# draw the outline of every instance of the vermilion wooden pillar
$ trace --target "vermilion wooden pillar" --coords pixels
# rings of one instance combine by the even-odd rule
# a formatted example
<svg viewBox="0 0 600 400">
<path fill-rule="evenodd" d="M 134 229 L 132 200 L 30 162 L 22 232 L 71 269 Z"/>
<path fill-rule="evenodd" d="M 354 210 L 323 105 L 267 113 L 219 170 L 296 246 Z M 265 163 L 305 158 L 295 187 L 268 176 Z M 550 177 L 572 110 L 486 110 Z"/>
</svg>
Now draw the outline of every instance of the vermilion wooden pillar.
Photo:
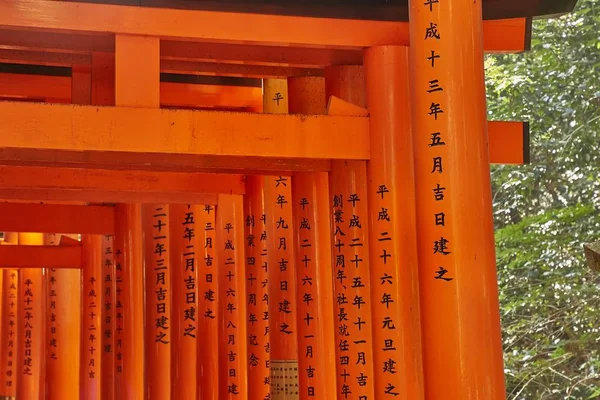
<svg viewBox="0 0 600 400">
<path fill-rule="evenodd" d="M 116 302 L 115 283 L 115 267 L 113 257 L 113 236 L 103 236 L 102 241 L 102 279 L 98 282 L 100 286 L 101 297 L 98 301 L 102 303 L 101 320 L 101 387 L 102 400 L 113 400 L 115 395 L 115 306 Z M 100 53 L 94 52 L 92 56 L 91 81 L 91 104 L 111 106 L 115 104 L 115 56 L 111 53 Z"/>
<path fill-rule="evenodd" d="M 415 142 L 417 217 L 423 332 L 425 390 L 427 399 L 505 399 L 505 394 L 495 259 L 484 81 L 482 19 L 482 2 L 463 0 L 431 2 L 410 0 L 411 73 L 413 116 L 415 127 Z"/>
<path fill-rule="evenodd" d="M 243 200 L 241 195 L 218 195 L 218 201 L 216 219 L 216 243 L 218 247 L 218 274 L 220 302 L 219 301 L 220 327 L 219 352 L 220 350 L 219 369 L 220 380 L 219 396 L 220 400 L 232 400 L 237 399 L 244 400 L 248 398 L 246 328 L 245 284 L 243 279 L 245 275 L 244 258 Z"/>
<path fill-rule="evenodd" d="M 221 265 L 218 256 L 218 250 L 222 244 L 218 243 L 216 237 L 216 214 L 214 204 L 193 206 L 198 228 L 198 254 L 197 265 L 199 269 L 198 274 L 198 302 L 199 306 L 198 323 L 198 346 L 197 353 L 198 363 L 197 367 L 198 391 L 200 398 L 208 400 L 217 400 L 219 396 L 220 381 L 219 372 L 220 365 L 219 360 L 219 354 L 223 352 L 220 348 L 219 325 L 224 317 L 220 310 L 220 303 L 223 298 L 220 286 L 218 265 Z"/>
<path fill-rule="evenodd" d="M 102 339 L 101 376 L 102 389 L 101 390 L 103 400 L 112 400 L 115 396 L 115 355 L 116 315 L 116 283 L 114 253 L 114 236 L 102 236 L 102 279 L 101 284 L 103 313 L 102 314 Z"/>
<path fill-rule="evenodd" d="M 103 332 L 102 311 L 104 307 L 102 302 L 103 280 L 103 237 L 99 235 L 82 235 L 82 299 L 81 350 L 79 399 L 102 400 L 102 391 L 101 378 L 103 351 Z"/>
<path fill-rule="evenodd" d="M 337 338 L 336 343 L 338 398 L 355 398 L 363 400 L 374 400 L 374 373 L 372 331 L 373 327 L 370 290 L 371 285 L 369 261 L 368 191 L 366 161 L 333 161 L 330 176 L 330 189 L 329 206 L 332 210 L 333 250 L 334 277 L 335 281 Z M 364 74 L 362 66 L 340 66 L 326 68 L 325 73 L 327 97 L 333 95 L 364 108 Z M 392 320 L 377 321 L 385 329 L 392 329 Z"/>
<path fill-rule="evenodd" d="M 17 322 L 18 328 L 16 371 L 17 390 L 16 397 L 22 400 L 38 400 L 44 397 L 44 381 L 45 339 L 45 309 L 46 305 L 45 296 L 45 291 L 43 287 L 43 269 L 20 269 L 18 301 L 19 305 Z M 44 234 L 34 233 L 19 233 L 19 245 L 44 245 Z"/>
<path fill-rule="evenodd" d="M 117 205 L 116 222 L 122 237 L 117 239 L 117 247 L 122 253 L 122 291 L 121 296 L 123 309 L 122 343 L 118 349 L 122 354 L 122 359 L 117 355 L 117 363 L 122 362 L 122 371 L 117 383 L 121 399 L 126 400 L 143 398 L 145 393 L 144 368 L 144 305 L 142 265 L 143 254 L 141 220 L 141 206 L 136 204 Z M 160 55 L 158 38 L 120 35 L 115 36 L 115 104 L 119 106 L 158 108 L 160 104 Z M 144 132 L 139 131 L 139 140 L 144 140 Z M 117 364 L 117 373 L 120 366 Z"/>
<path fill-rule="evenodd" d="M 146 379 L 146 396 L 149 400 L 170 398 L 171 390 L 169 368 L 171 364 L 171 331 L 172 327 L 171 308 L 171 266 L 169 206 L 165 204 L 143 204 L 142 209 L 142 218 L 144 242 L 145 312 L 145 353 Z"/>
<path fill-rule="evenodd" d="M 291 178 L 287 176 L 268 176 L 263 178 L 264 182 L 268 261 L 269 324 L 270 336 L 271 395 L 273 399 L 295 399 L 299 398 L 298 365 L 298 347 L 296 283 L 296 261 L 294 255 L 291 186 Z M 263 113 L 286 114 L 288 110 L 288 98 L 287 79 L 264 79 L 263 84 Z"/>
<path fill-rule="evenodd" d="M 14 398 L 16 394 L 16 388 L 17 384 L 16 379 L 20 369 L 16 362 L 17 356 L 17 348 L 18 326 L 17 320 L 19 281 L 19 272 L 15 269 L 6 269 L 2 271 L 2 305 L 0 347 L 0 395 L 6 398 Z M 3 245 L 14 245 L 18 244 L 18 234 L 14 233 L 6 233 L 5 240 Z"/>
<path fill-rule="evenodd" d="M 416 232 L 413 139 L 410 109 L 411 103 L 409 81 L 408 48 L 399 46 L 384 46 L 367 49 L 364 55 L 366 96 L 370 119 L 371 159 L 367 162 L 369 213 L 372 311 L 374 320 L 373 345 L 375 368 L 375 398 L 397 397 L 418 400 L 424 398 L 423 381 Z M 389 319 L 395 330 L 383 323 Z"/>
<path fill-rule="evenodd" d="M 335 353 L 330 349 L 335 343 L 334 326 L 333 279 L 330 214 L 328 173 L 324 172 L 294 173 L 292 184 L 292 202 L 297 272 L 298 291 L 297 295 L 300 399 L 307 400 L 317 398 L 336 399 L 336 370 Z M 325 82 L 322 77 L 299 77 L 288 79 L 289 103 L 289 111 L 293 114 L 326 114 Z"/>
<path fill-rule="evenodd" d="M 247 176 L 246 181 L 246 193 L 244 197 L 246 277 L 247 303 L 248 353 L 248 370 L 249 400 L 267 400 L 271 397 L 270 347 L 268 273 L 267 227 L 266 222 L 264 176 Z"/>
<path fill-rule="evenodd" d="M 197 359 L 198 355 L 197 346 L 199 333 L 198 322 L 201 317 L 198 307 L 199 294 L 198 289 L 198 270 L 203 258 L 202 224 L 198 222 L 197 207 L 193 205 L 173 204 L 169 206 L 169 229 L 171 281 L 171 341 L 172 345 L 171 358 L 171 397 L 186 400 L 195 400 L 197 396 Z M 203 337 L 202 341 L 211 341 L 207 338 Z"/>
<path fill-rule="evenodd" d="M 46 356 L 46 399 L 79 399 L 79 391 L 72 388 L 79 388 L 80 349 L 82 321 L 81 308 L 81 271 L 76 269 L 48 269 L 46 281 L 47 304 L 46 321 L 46 341 L 47 345 Z M 62 241 L 67 245 L 78 245 L 76 235 L 64 236 L 60 234 L 44 234 L 44 244 L 58 246 Z M 99 355 L 99 348 L 93 347 L 92 355 Z"/>
</svg>

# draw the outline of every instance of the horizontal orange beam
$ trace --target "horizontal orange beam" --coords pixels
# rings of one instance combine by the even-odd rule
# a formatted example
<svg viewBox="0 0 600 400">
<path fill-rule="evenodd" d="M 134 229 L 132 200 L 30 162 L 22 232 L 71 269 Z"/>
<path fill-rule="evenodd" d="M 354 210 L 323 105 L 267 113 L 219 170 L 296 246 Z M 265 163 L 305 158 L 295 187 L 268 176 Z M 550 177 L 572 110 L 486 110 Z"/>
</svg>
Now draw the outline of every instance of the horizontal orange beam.
<svg viewBox="0 0 600 400">
<path fill-rule="evenodd" d="M 60 99 L 64 102 L 70 102 L 71 96 L 71 77 L 31 75 L 4 73 L 0 73 L 0 97 L 17 97 L 39 99 L 43 101 L 48 98 Z"/>
<path fill-rule="evenodd" d="M 0 102 L 0 115 L 3 133 L 0 137 L 0 149 L 7 148 L 26 150 L 67 150 L 93 153 L 118 151 L 122 152 L 188 154 L 218 156 L 242 156 L 274 158 L 357 159 L 369 159 L 369 119 L 364 117 L 313 116 L 295 115 L 149 109 L 122 107 L 104 107 L 8 102 Z"/>
<path fill-rule="evenodd" d="M 491 164 L 514 164 L 519 165 L 530 163 L 529 141 L 529 124 L 526 122 L 516 122 L 490 121 L 488 124 L 488 134 L 490 157 Z"/>
<path fill-rule="evenodd" d="M 84 31 L 102 34 L 109 33 L 133 35 L 156 36 L 163 38 L 186 38 L 205 41 L 319 46 L 342 47 L 366 47 L 380 45 L 405 45 L 409 44 L 408 23 L 402 22 L 376 21 L 267 15 L 239 13 L 120 6 L 101 4 L 87 4 L 58 1 L 21 0 L 0 2 L 0 26 L 8 28 L 39 29 L 58 31 Z M 484 21 L 484 48 L 491 51 L 521 51 L 525 42 L 522 36 L 516 50 L 509 32 L 504 32 L 506 25 L 498 25 L 498 21 Z M 490 39 L 494 49 L 487 44 Z"/>
<path fill-rule="evenodd" d="M 52 233 L 58 232 L 65 233 L 98 234 L 114 234 L 114 208 L 107 206 L 92 206 L 22 203 L 0 203 L 0 231 Z"/>
<path fill-rule="evenodd" d="M 49 52 L 34 50 L 26 50 L 4 49 L 0 48 L 0 62 L 6 63 L 25 64 L 29 64 L 49 66 L 60 66 L 71 67 L 75 65 L 91 65 L 91 55 L 70 53 Z M 1 40 L 1 33 L 0 36 L 0 44 Z"/>
<path fill-rule="evenodd" d="M 81 246 L 45 246 L 13 245 L 11 246 L 0 246 L 0 268 L 56 268 L 81 269 Z"/>
<path fill-rule="evenodd" d="M 245 194 L 244 175 L 238 174 L 160 172 L 127 170 L 110 170 L 94 169 L 26 166 L 0 166 L 0 189 L 44 189 L 74 191 L 96 191 L 119 192 L 152 193 L 202 194 L 220 193 L 225 194 Z"/>
<path fill-rule="evenodd" d="M 167 60 L 163 59 L 161 62 L 161 72 L 182 74 L 212 76 L 248 77 L 255 78 L 279 78 L 299 76 L 323 76 L 323 70 L 316 68 L 309 68 L 278 66 L 262 65 L 250 65 L 227 63 L 172 60 Z"/>
<path fill-rule="evenodd" d="M 0 188 L 0 199 L 4 200 L 21 201 L 45 201 L 77 203 L 103 203 L 108 204 L 125 203 L 129 204 L 136 203 L 157 204 L 157 203 L 180 204 L 217 204 L 217 194 L 208 194 L 149 192 L 118 192 L 87 190 L 36 189 L 6 189 Z"/>
<path fill-rule="evenodd" d="M 247 108 L 259 111 L 262 107 L 262 88 L 257 87 L 211 85 L 161 82 L 160 87 L 160 101 L 162 106 L 205 108 Z"/>
</svg>

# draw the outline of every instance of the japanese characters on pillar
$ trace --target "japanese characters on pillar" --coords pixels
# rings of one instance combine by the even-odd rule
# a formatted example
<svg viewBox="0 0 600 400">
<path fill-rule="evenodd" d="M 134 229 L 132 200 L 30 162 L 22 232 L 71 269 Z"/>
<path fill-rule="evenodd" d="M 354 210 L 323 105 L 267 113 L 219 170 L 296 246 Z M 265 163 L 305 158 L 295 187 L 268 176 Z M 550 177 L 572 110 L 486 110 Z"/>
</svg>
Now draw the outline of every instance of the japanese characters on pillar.
<svg viewBox="0 0 600 400">
<path fill-rule="evenodd" d="M 114 389 L 115 359 L 114 355 L 115 343 L 115 299 L 116 295 L 115 290 L 115 267 L 113 257 L 113 245 L 114 237 L 106 235 L 102 237 L 102 281 L 101 285 L 102 291 L 102 318 L 101 323 L 102 337 L 101 341 L 102 347 L 101 368 L 102 398 L 108 400 L 114 400 Z"/>
<path fill-rule="evenodd" d="M 219 279 L 217 249 L 219 245 L 216 240 L 216 211 L 213 205 L 207 204 L 193 207 L 199 233 L 198 252 L 199 279 L 198 284 L 198 302 L 199 306 L 198 337 L 202 338 L 198 343 L 198 387 L 200 398 L 208 400 L 217 400 L 219 393 L 219 324 L 224 317 L 220 311 L 220 297 L 219 282 L 224 282 Z"/>
<path fill-rule="evenodd" d="M 171 204 L 169 208 L 170 233 L 172 306 L 171 312 L 172 324 L 172 354 L 171 376 L 172 384 L 170 397 L 185 400 L 197 398 L 197 358 L 202 355 L 197 351 L 198 323 L 198 273 L 200 256 L 199 245 L 202 234 L 199 230 L 201 224 L 197 224 L 196 206 L 181 204 Z"/>
<path fill-rule="evenodd" d="M 424 399 L 422 361 L 418 260 L 416 231 L 413 141 L 410 104 L 410 82 L 408 56 L 408 46 L 378 46 L 365 49 L 364 58 L 366 97 L 370 119 L 370 132 L 371 158 L 367 163 L 369 212 L 372 311 L 375 324 L 373 330 L 375 370 L 375 396 L 382 399 L 395 397 L 419 400 Z M 384 320 L 392 321 L 384 328 Z"/>
<path fill-rule="evenodd" d="M 241 195 L 219 195 L 218 199 L 216 229 L 216 243 L 219 247 L 218 257 L 220 305 L 219 313 L 222 315 L 220 341 L 220 399 L 247 399 L 247 371 L 246 330 L 245 283 L 243 277 L 245 277 L 244 257 L 243 200 Z"/>
<path fill-rule="evenodd" d="M 270 340 L 271 394 L 273 399 L 297 399 L 299 395 L 297 330 L 296 285 L 296 261 L 294 255 L 291 191 L 291 177 L 269 176 L 264 178 L 265 196 L 265 213 L 267 217 L 267 242 L 269 265 L 268 278 Z M 287 114 L 289 109 L 287 79 L 263 79 L 263 113 Z"/>
<path fill-rule="evenodd" d="M 44 279 L 43 270 L 24 268 L 19 271 L 18 284 L 18 313 L 17 321 L 19 325 L 17 342 L 18 350 L 15 368 L 16 372 L 17 396 L 24 400 L 37 400 L 44 397 L 43 372 L 43 362 L 45 358 L 44 350 L 46 342 L 45 317 L 44 309 L 46 304 L 43 285 Z M 44 234 L 34 233 L 19 233 L 18 238 L 19 245 L 44 245 Z"/>
<path fill-rule="evenodd" d="M 264 178 L 257 176 L 248 176 L 246 180 L 246 193 L 244 197 L 246 276 L 247 304 L 248 354 L 248 368 L 249 400 L 267 400 L 271 398 L 269 323 L 268 264 L 266 220 L 264 192 Z"/>
<path fill-rule="evenodd" d="M 80 381 L 80 398 L 88 398 L 92 399 L 101 398 L 101 368 L 103 353 L 102 343 L 103 333 L 102 318 L 103 306 L 102 297 L 103 283 L 102 278 L 103 274 L 102 235 L 82 235 L 82 278 L 83 290 L 81 358 Z"/>
<path fill-rule="evenodd" d="M 503 362 L 500 333 L 500 322 L 495 261 L 485 95 L 482 2 L 467 0 L 410 0 L 411 62 L 415 160 L 417 204 L 417 225 L 425 385 L 428 398 L 468 398 L 483 396 L 489 399 L 505 399 Z M 444 332 L 444 341 L 439 340 L 439 331 Z M 444 312 L 438 312 L 441 304 Z"/>
<path fill-rule="evenodd" d="M 292 181 L 292 210 L 294 227 L 296 231 L 294 237 L 297 271 L 298 355 L 300 399 L 336 399 L 336 358 L 331 346 L 335 344 L 333 276 L 329 199 L 328 172 L 295 172 Z M 288 77 L 289 107 L 290 114 L 318 115 L 326 115 L 325 81 L 323 77 Z"/>
<path fill-rule="evenodd" d="M 3 276 L 2 281 L 3 288 L 2 291 L 3 298 L 2 305 L 2 336 L 0 339 L 0 348 L 3 353 L 0 358 L 2 365 L 0 365 L 0 395 L 8 397 L 15 397 L 16 393 L 16 358 L 15 358 L 17 347 L 17 325 L 18 285 L 19 281 L 18 270 L 10 269 L 6 269 L 2 271 Z"/>
<path fill-rule="evenodd" d="M 393 330 L 397 328 L 392 319 L 386 318 L 381 321 L 372 321 L 371 306 L 369 252 L 368 230 L 369 232 L 367 200 L 368 199 L 366 161 L 333 161 L 330 176 L 330 206 L 332 210 L 333 254 L 336 304 L 337 342 L 336 340 L 338 399 L 374 400 L 374 374 L 372 332 L 372 323 L 377 323 L 381 329 Z M 360 106 L 364 107 L 364 72 L 361 66 L 327 67 L 325 71 L 327 96 L 334 95 Z"/>
<path fill-rule="evenodd" d="M 123 361 L 123 331 L 124 327 L 123 300 L 123 266 L 124 260 L 122 246 L 122 236 L 117 236 L 114 241 L 115 248 L 114 253 L 114 290 L 115 296 L 113 332 L 114 336 L 114 362 L 115 384 L 115 397 L 118 398 L 119 388 L 122 383 Z M 117 232 L 117 235 L 122 235 L 122 232 Z"/>
<path fill-rule="evenodd" d="M 142 209 L 142 215 L 145 245 L 146 313 L 146 356 L 148 361 L 146 385 L 149 399 L 161 399 L 170 397 L 170 374 L 165 374 L 162 368 L 171 363 L 171 289 L 169 234 L 169 206 L 164 204 L 143 204 Z M 188 295 L 188 291 L 185 298 L 195 301 L 195 292 L 192 292 L 194 298 Z"/>
<path fill-rule="evenodd" d="M 299 399 L 297 329 L 296 274 L 296 261 L 294 255 L 291 184 L 291 177 L 277 176 L 279 177 L 265 177 L 265 194 L 267 221 L 267 236 L 269 263 L 268 275 L 270 327 L 272 398 L 277 399 Z"/>
</svg>

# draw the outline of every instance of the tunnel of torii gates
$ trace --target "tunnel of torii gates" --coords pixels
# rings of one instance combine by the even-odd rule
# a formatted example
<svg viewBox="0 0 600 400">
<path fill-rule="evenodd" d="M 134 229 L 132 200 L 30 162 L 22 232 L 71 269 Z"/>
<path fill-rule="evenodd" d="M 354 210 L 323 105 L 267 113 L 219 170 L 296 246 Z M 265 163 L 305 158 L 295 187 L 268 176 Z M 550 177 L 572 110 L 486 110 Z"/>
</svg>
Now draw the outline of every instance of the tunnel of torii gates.
<svg viewBox="0 0 600 400">
<path fill-rule="evenodd" d="M 492 400 L 505 398 L 490 189 L 490 164 L 528 163 L 528 123 L 486 121 L 484 53 L 527 51 L 533 18 L 568 13 L 574 8 L 573 0 L 403 0 L 374 5 L 365 0 L 341 7 L 334 0 L 305 5 L 297 1 L 218 2 L 149 0 L 69 2 L 41 0 L 5 0 L 0 2 L 0 195 L 1 267 L 0 396 L 22 400 L 45 399 L 323 399 Z"/>
</svg>

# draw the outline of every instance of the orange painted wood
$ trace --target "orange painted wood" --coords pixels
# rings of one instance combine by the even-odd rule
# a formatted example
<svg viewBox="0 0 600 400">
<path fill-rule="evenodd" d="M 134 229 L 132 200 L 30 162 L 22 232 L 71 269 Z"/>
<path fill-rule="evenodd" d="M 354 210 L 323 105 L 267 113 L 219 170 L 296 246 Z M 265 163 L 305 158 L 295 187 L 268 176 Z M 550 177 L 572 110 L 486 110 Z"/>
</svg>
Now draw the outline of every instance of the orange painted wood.
<svg viewBox="0 0 600 400">
<path fill-rule="evenodd" d="M 71 80 L 71 103 L 76 104 L 87 105 L 91 104 L 91 95 L 92 91 L 91 89 L 92 83 L 91 70 L 91 66 L 81 66 L 77 65 L 72 67 Z"/>
<path fill-rule="evenodd" d="M 262 157 L 337 159 L 367 159 L 369 155 L 368 132 L 368 118 L 321 116 L 304 116 L 196 111 L 157 110 L 138 108 L 116 107 L 99 108 L 88 106 L 72 106 L 23 103 L 0 102 L 0 113 L 3 117 L 3 129 L 5 133 L 0 139 L 0 148 L 10 148 L 52 150 L 74 150 L 95 153 L 109 151 L 142 152 L 207 155 Z M 29 139 L 33 136 L 38 138 L 34 143 Z"/>
<path fill-rule="evenodd" d="M 49 268 L 46 272 L 46 294 L 47 298 L 46 325 L 46 341 L 47 345 L 46 358 L 46 399 L 79 399 L 79 391 L 72 389 L 80 387 L 80 360 L 82 323 L 81 284 L 81 272 L 77 270 L 57 269 Z M 81 256 L 81 243 L 72 237 L 68 237 L 58 234 L 44 234 L 44 243 L 49 246 L 71 247 L 79 250 L 79 263 L 80 267 L 83 260 Z M 92 354 L 100 354 L 95 347 Z"/>
<path fill-rule="evenodd" d="M 18 232 L 38 232 L 49 233 L 54 232 L 100 234 L 109 234 L 114 233 L 114 208 L 107 206 L 86 206 L 62 204 L 11 203 L 0 202 L 0 230 Z"/>
<path fill-rule="evenodd" d="M 16 364 L 18 333 L 17 315 L 18 301 L 18 270 L 14 269 L 6 269 L 2 271 L 3 296 L 2 305 L 2 336 L 0 340 L 0 351 L 2 352 L 0 356 L 0 395 L 15 398 L 17 385 L 16 377 L 20 367 Z"/>
<path fill-rule="evenodd" d="M 354 116 L 368 116 L 369 114 L 368 110 L 364 107 L 358 106 L 350 102 L 342 100 L 341 98 L 334 96 L 330 96 L 328 100 L 327 109 L 327 115 Z"/>
<path fill-rule="evenodd" d="M 118 204 L 116 222 L 123 225 L 117 231 L 117 235 L 121 232 L 122 238 L 117 237 L 116 242 L 123 254 L 122 287 L 122 298 L 123 330 L 121 334 L 122 342 L 122 371 L 119 377 L 119 367 L 117 363 L 117 375 L 118 399 L 145 398 L 163 398 L 170 395 L 170 390 L 164 390 L 157 381 L 154 367 L 158 368 L 170 364 L 170 356 L 161 357 L 162 365 L 153 365 L 146 371 L 146 360 L 159 361 L 155 356 L 144 357 L 150 347 L 149 338 L 145 335 L 144 302 L 144 258 L 144 237 L 148 235 L 148 230 L 143 228 L 147 218 L 143 218 L 143 209 L 139 204 L 126 205 Z M 159 108 L 159 39 L 155 37 L 147 37 L 116 35 L 115 40 L 115 105 L 127 107 Z M 145 132 L 144 136 L 151 133 Z"/>
<path fill-rule="evenodd" d="M 197 352 L 192 355 L 196 357 L 198 361 L 196 374 L 197 392 L 200 398 L 208 400 L 218 400 L 220 384 L 219 369 L 219 357 L 222 350 L 219 346 L 220 325 L 224 314 L 219 314 L 220 306 L 223 297 L 220 291 L 220 285 L 218 266 L 220 262 L 218 259 L 219 247 L 225 243 L 216 243 L 216 221 L 215 208 L 212 204 L 192 206 L 197 223 L 198 241 L 198 256 L 196 264 L 198 268 L 198 335 L 196 340 L 198 341 Z"/>
<path fill-rule="evenodd" d="M 116 293 L 114 253 L 113 247 L 114 243 L 114 236 L 102 236 L 102 280 L 101 284 L 102 298 L 102 313 L 101 330 L 102 334 L 101 379 L 102 387 L 101 389 L 102 399 L 111 400 L 115 399 L 115 337 L 116 331 L 115 326 L 116 315 L 115 311 L 116 299 Z"/>
<path fill-rule="evenodd" d="M 103 340 L 103 312 L 104 306 L 103 301 L 104 279 L 103 268 L 103 235 L 82 235 L 82 306 L 80 379 L 79 394 L 80 399 L 98 400 L 102 399 L 102 362 L 104 357 Z"/>
<path fill-rule="evenodd" d="M 91 4 L 79 4 L 67 2 L 41 2 L 33 0 L 22 0 L 15 4 L 9 2 L 0 5 L 0 25 L 12 28 L 36 28 L 58 31 L 85 31 L 97 33 L 111 33 L 127 35 L 199 39 L 206 41 L 247 42 L 259 42 L 273 44 L 296 44 L 337 47 L 366 47 L 378 45 L 408 45 L 408 23 L 402 22 L 371 21 L 251 14 L 243 13 L 200 11 Z M 486 36 L 490 37 L 490 48 L 486 46 L 486 50 L 521 51 L 525 43 L 524 34 L 514 43 L 506 39 L 513 36 L 512 32 L 507 32 L 504 40 L 498 41 L 507 26 L 496 21 L 486 21 Z M 271 26 L 282 26 L 287 28 L 282 31 L 274 32 Z M 203 21 L 202 25 L 196 22 Z"/>
<path fill-rule="evenodd" d="M 184 193 L 197 194 L 223 193 L 244 194 L 244 175 L 238 174 L 159 172 L 128 170 L 108 170 L 69 168 L 59 168 L 11 166 L 0 166 L 0 188 L 15 189 L 58 189 L 76 191 L 83 191 L 87 190 L 112 192 L 171 193 Z"/>
<path fill-rule="evenodd" d="M 95 203 L 152 203 L 163 202 L 176 203 L 201 202 L 209 204 L 216 204 L 217 194 L 203 194 L 148 192 L 144 193 L 132 192 L 113 192 L 86 190 L 82 191 L 73 190 L 69 191 L 58 189 L 0 189 L 0 199 L 9 200 L 48 201 L 57 201 Z"/>
<path fill-rule="evenodd" d="M 115 238 L 116 301 L 115 370 L 116 399 L 130 399 L 143 397 L 145 392 L 144 371 L 144 315 L 143 311 L 144 297 L 143 256 L 142 210 L 139 204 L 126 205 L 118 204 L 116 210 L 116 222 L 117 226 Z"/>
<path fill-rule="evenodd" d="M 93 52 L 91 58 L 91 96 L 92 104 L 110 106 L 115 104 L 115 57 L 114 53 L 106 52 Z"/>
<path fill-rule="evenodd" d="M 0 48 L 0 60 L 2 63 L 25 64 L 70 67 L 76 65 L 91 65 L 91 58 L 89 54 L 82 54 L 64 53 L 35 50 L 18 50 L 10 48 Z M 6 46 L 2 32 L 0 34 L 0 46 Z"/>
<path fill-rule="evenodd" d="M 269 319 L 269 328 L 271 379 L 271 395 L 273 399 L 279 400 L 298 399 L 299 391 L 298 366 L 298 340 L 296 262 L 293 238 L 292 195 L 292 178 L 279 176 L 265 176 L 264 181 L 264 193 L 267 239 L 268 263 L 271 267 L 268 271 Z M 263 112 L 274 114 L 287 114 L 289 109 L 287 79 L 268 79 L 263 81 Z"/>
<path fill-rule="evenodd" d="M 247 309 L 246 321 L 248 333 L 248 400 L 264 400 L 271 397 L 271 382 L 269 309 L 267 232 L 265 202 L 264 178 L 259 176 L 248 176 L 246 183 L 246 194 L 244 198 L 245 241 Z"/>
<path fill-rule="evenodd" d="M 506 398 L 504 376 L 495 256 L 487 129 L 481 12 L 482 2 L 458 0 L 436 4 L 430 9 L 419 0 L 410 0 L 411 34 L 423 37 L 423 46 L 412 46 L 410 52 L 414 137 L 417 208 L 417 235 L 422 315 L 423 356 L 426 399 L 448 398 L 452 399 L 482 397 L 491 400 Z M 444 332 L 444 340 L 440 342 L 440 332 Z M 440 385 L 441 375 L 444 383 Z"/>
<path fill-rule="evenodd" d="M 16 365 L 16 382 L 17 386 L 16 397 L 23 400 L 38 400 L 44 397 L 44 369 L 46 340 L 45 339 L 45 323 L 46 303 L 43 273 L 41 269 L 23 268 L 19 272 L 18 315 L 17 319 L 18 331 Z M 34 246 L 41 246 L 44 241 L 43 234 L 35 233 L 19 233 L 19 244 L 30 248 Z M 0 246 L 0 251 L 10 248 L 17 246 Z M 19 259 L 23 262 L 28 255 L 22 254 Z M 4 257 L 0 257 L 0 259 L 9 261 Z M 46 256 L 43 260 L 50 260 Z M 13 268 L 18 266 L 13 264 Z"/>
<path fill-rule="evenodd" d="M 163 106 L 206 108 L 259 108 L 262 101 L 262 88 L 256 87 L 209 85 L 161 82 L 160 87 L 160 101 Z"/>
<path fill-rule="evenodd" d="M 284 66 L 254 65 L 250 65 L 227 63 L 203 62 L 179 60 L 168 60 L 163 59 L 161 62 L 161 72 L 170 73 L 209 76 L 225 76 L 238 77 L 261 78 L 279 78 L 291 76 L 317 76 L 322 74 L 322 70 L 315 68 L 308 68 Z M 165 95 L 161 88 L 161 101 L 165 101 Z M 223 104 L 229 104 L 222 99 L 219 99 Z M 185 46 L 190 43 L 179 42 Z M 226 99 L 230 102 L 236 99 Z M 2 58 L 2 54 L 0 50 L 0 59 Z M 160 58 L 164 58 L 163 54 Z"/>
<path fill-rule="evenodd" d="M 316 398 L 336 399 L 336 367 L 335 352 L 330 350 L 335 341 L 334 324 L 333 267 L 331 263 L 331 236 L 328 173 L 295 173 L 292 182 L 292 211 L 295 234 L 294 243 L 296 253 L 297 277 L 298 338 L 299 398 L 305 400 Z M 325 80 L 319 77 L 288 78 L 289 102 L 290 113 L 313 114 L 325 114 Z"/>
<path fill-rule="evenodd" d="M 519 165 L 528 164 L 530 160 L 529 145 L 529 124 L 524 122 L 488 121 L 487 127 L 488 131 L 488 140 L 490 163 L 495 164 L 508 164 Z"/>
<path fill-rule="evenodd" d="M 0 247 L 0 268 L 29 268 L 33 269 L 52 268 L 81 269 L 81 247 L 75 247 L 39 246 L 34 247 L 21 245 L 15 246 L 4 246 Z"/>
<path fill-rule="evenodd" d="M 337 368 L 337 394 L 339 398 L 364 396 L 368 399 L 374 397 L 374 369 L 382 366 L 374 366 L 372 332 L 376 323 L 381 327 L 392 329 L 388 321 L 376 321 L 372 319 L 370 290 L 371 284 L 370 273 L 369 244 L 368 184 L 366 162 L 360 161 L 334 161 L 330 174 L 330 192 L 329 201 L 332 208 L 333 256 L 336 304 L 335 312 L 336 316 L 335 322 L 337 330 L 336 346 Z M 364 108 L 364 73 L 362 68 L 354 66 L 342 66 L 325 69 L 327 97 L 335 96 Z"/>
<path fill-rule="evenodd" d="M 247 331 L 245 318 L 246 314 L 246 301 L 244 277 L 245 277 L 244 254 L 244 231 L 243 198 L 239 195 L 219 195 L 216 218 L 216 242 L 219 247 L 217 255 L 218 259 L 219 309 L 217 313 L 221 316 L 219 334 L 219 400 L 247 399 L 247 352 L 246 339 Z"/>
<path fill-rule="evenodd" d="M 2 271 L 2 305 L 0 346 L 0 395 L 10 397 L 15 397 L 17 385 L 16 379 L 19 368 L 16 363 L 17 357 L 17 345 L 19 324 L 17 320 L 19 283 L 19 273 L 17 269 L 6 269 Z M 18 234 L 14 233 L 6 233 L 4 242 L 0 243 L 3 245 L 14 245 L 18 244 Z"/>
<path fill-rule="evenodd" d="M 145 355 L 144 359 L 145 367 L 146 398 L 150 400 L 157 400 L 169 398 L 171 394 L 171 377 L 167 369 L 171 362 L 171 342 L 172 334 L 171 299 L 172 295 L 171 280 L 171 266 L 169 206 L 164 204 L 144 204 L 142 208 L 142 223 L 144 244 L 145 312 Z"/>
<path fill-rule="evenodd" d="M 212 343 L 215 356 L 217 353 L 215 343 L 205 336 L 200 336 L 198 326 L 200 320 L 203 324 L 204 308 L 199 308 L 198 304 L 205 294 L 197 289 L 200 284 L 199 277 L 199 267 L 204 264 L 204 241 L 203 234 L 205 226 L 198 220 L 200 208 L 192 205 L 169 205 L 169 227 L 171 282 L 171 341 L 172 345 L 170 377 L 172 382 L 171 389 L 171 398 L 186 400 L 194 400 L 198 398 L 197 392 L 199 387 L 197 383 L 197 360 L 204 355 L 198 352 L 199 336 L 203 343 Z"/>
<path fill-rule="evenodd" d="M 420 302 L 418 286 L 418 265 L 416 231 L 413 137 L 410 108 L 397 106 L 401 104 L 411 104 L 408 56 L 408 48 L 403 46 L 382 46 L 365 50 L 365 81 L 367 105 L 370 113 L 372 158 L 367 163 L 369 215 L 369 234 L 372 312 L 374 321 L 373 334 L 373 352 L 375 367 L 375 398 L 397 397 L 418 400 L 425 399 L 422 357 L 420 314 Z M 386 329 L 381 322 L 390 319 L 397 329 Z"/>
<path fill-rule="evenodd" d="M 58 100 L 62 103 L 71 103 L 71 77 L 31 75 L 4 73 L 0 73 L 0 97 L 11 97 L 16 98 L 35 99 L 39 101 L 44 101 L 50 98 Z"/>
</svg>

